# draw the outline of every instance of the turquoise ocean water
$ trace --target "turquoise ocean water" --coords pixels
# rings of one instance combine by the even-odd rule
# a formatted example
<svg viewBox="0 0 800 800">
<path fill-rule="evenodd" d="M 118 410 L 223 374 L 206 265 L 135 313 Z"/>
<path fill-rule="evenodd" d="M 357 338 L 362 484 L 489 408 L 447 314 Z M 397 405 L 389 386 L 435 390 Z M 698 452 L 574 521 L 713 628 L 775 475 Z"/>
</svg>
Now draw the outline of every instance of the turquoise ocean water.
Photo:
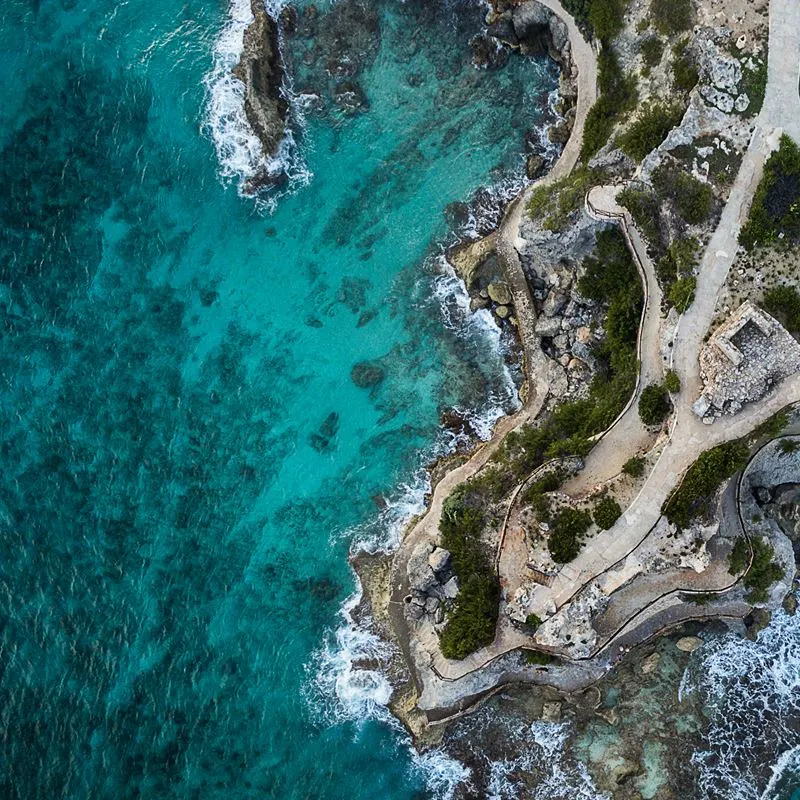
<svg viewBox="0 0 800 800">
<path fill-rule="evenodd" d="M 469 410 L 481 431 L 517 401 L 497 330 L 485 314 L 467 318 L 464 297 L 435 254 L 447 235 L 444 206 L 521 173 L 523 133 L 536 123 L 558 76 L 552 63 L 516 58 L 499 73 L 473 70 L 467 40 L 447 4 L 423 26 L 415 18 L 424 3 L 377 2 L 382 34 L 376 57 L 361 77 L 370 111 L 353 118 L 308 113 L 295 120 L 290 186 L 270 207 L 238 194 L 253 144 L 238 125 L 235 90 L 227 75 L 247 7 L 214 0 L 147 3 L 104 0 L 8 0 L 0 23 L 5 95 L 0 111 L 2 189 L 0 409 L 3 474 L 0 483 L 0 714 L 2 718 L 0 797 L 143 797 L 408 798 L 441 792 L 448 764 L 442 756 L 411 757 L 406 737 L 375 712 L 387 689 L 378 673 L 352 674 L 348 659 L 375 646 L 368 636 L 343 624 L 341 605 L 356 587 L 346 559 L 354 539 L 390 544 L 401 522 L 422 500 L 425 462 L 453 444 L 438 426 L 443 408 Z M 350 370 L 365 359 L 380 367 L 385 378 L 371 389 L 354 386 Z M 482 9 L 464 3 L 471 26 L 476 30 Z M 421 85 L 410 86 L 411 72 L 425 76 Z"/>
</svg>

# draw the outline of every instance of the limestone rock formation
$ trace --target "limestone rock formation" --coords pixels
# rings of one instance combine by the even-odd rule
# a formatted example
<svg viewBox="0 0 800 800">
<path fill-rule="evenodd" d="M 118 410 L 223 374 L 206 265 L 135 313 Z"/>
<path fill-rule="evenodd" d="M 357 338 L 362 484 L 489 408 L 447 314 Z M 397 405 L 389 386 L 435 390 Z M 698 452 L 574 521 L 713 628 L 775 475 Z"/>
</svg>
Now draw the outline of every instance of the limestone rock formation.
<svg viewBox="0 0 800 800">
<path fill-rule="evenodd" d="M 245 85 L 245 112 L 248 122 L 261 142 L 266 155 L 271 156 L 275 154 L 284 135 L 288 105 L 281 92 L 283 72 L 279 48 L 277 23 L 267 14 L 262 0 L 251 0 L 251 8 L 254 19 L 245 31 L 241 58 L 232 73 Z"/>
</svg>

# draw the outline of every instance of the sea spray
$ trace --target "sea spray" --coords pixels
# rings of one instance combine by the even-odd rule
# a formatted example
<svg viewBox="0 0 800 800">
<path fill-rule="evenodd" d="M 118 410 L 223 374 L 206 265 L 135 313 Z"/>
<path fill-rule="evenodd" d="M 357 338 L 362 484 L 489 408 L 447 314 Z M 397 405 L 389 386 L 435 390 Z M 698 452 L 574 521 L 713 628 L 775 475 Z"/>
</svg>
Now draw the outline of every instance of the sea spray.
<svg viewBox="0 0 800 800">
<path fill-rule="evenodd" d="M 690 692 L 699 693 L 707 709 L 708 719 L 705 748 L 692 759 L 699 769 L 702 798 L 724 797 L 728 800 L 755 800 L 772 796 L 764 793 L 766 785 L 778 785 L 782 770 L 791 770 L 794 757 L 790 755 L 800 746 L 800 618 L 776 611 L 768 627 L 753 641 L 731 634 L 709 641 L 700 653 L 702 659 L 692 663 L 683 678 L 680 689 L 682 696 Z"/>
</svg>

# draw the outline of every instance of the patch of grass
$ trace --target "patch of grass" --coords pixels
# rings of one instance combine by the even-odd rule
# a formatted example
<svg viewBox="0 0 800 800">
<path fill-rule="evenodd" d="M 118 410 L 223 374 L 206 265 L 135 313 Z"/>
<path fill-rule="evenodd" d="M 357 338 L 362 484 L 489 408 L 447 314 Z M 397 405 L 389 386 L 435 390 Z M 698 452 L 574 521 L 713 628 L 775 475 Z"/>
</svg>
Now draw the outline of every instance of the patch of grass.
<svg viewBox="0 0 800 800">
<path fill-rule="evenodd" d="M 678 237 L 668 247 L 665 255 L 656 262 L 656 269 L 659 282 L 668 300 L 671 288 L 678 279 L 692 277 L 692 270 L 696 263 L 697 252 L 699 245 L 696 237 Z"/>
<path fill-rule="evenodd" d="M 748 250 L 775 242 L 782 234 L 788 244 L 800 242 L 800 149 L 791 138 L 785 134 L 781 136 L 779 149 L 771 154 L 765 165 L 763 176 L 755 193 L 748 220 L 739 233 L 739 242 Z"/>
<path fill-rule="evenodd" d="M 782 285 L 766 291 L 761 305 L 768 313 L 775 317 L 789 330 L 795 332 L 800 331 L 800 294 L 794 286 Z"/>
<path fill-rule="evenodd" d="M 526 616 L 525 622 L 525 626 L 535 632 L 542 623 L 541 619 L 537 614 L 531 613 Z"/>
<path fill-rule="evenodd" d="M 580 158 L 583 162 L 587 161 L 601 149 L 609 140 L 612 132 L 619 121 L 636 106 L 638 95 L 635 76 L 625 76 L 612 49 L 608 47 L 602 50 L 598 57 L 598 85 L 599 95 L 595 103 L 589 111 L 585 123 Z"/>
<path fill-rule="evenodd" d="M 622 510 L 618 502 L 611 495 L 605 495 L 595 506 L 592 513 L 595 523 L 603 530 L 607 530 L 612 527 L 622 514 Z"/>
<path fill-rule="evenodd" d="M 672 410 L 672 404 L 666 391 L 664 386 L 660 384 L 650 384 L 643 389 L 640 396 L 638 406 L 639 415 L 643 423 L 648 426 L 659 425 L 665 420 Z"/>
<path fill-rule="evenodd" d="M 761 110 L 765 96 L 768 73 L 768 56 L 765 48 L 764 55 L 758 58 L 752 57 L 742 60 L 742 79 L 739 86 L 740 91 L 748 95 L 750 102 L 747 108 L 743 113 L 749 116 L 756 116 Z M 750 67 L 751 59 L 755 68 Z"/>
<path fill-rule="evenodd" d="M 469 484 L 462 484 L 454 490 L 445 502 L 439 526 L 442 547 L 450 551 L 454 571 L 458 577 L 460 589 L 453 608 L 449 613 L 445 626 L 440 635 L 441 652 L 446 658 L 461 659 L 493 641 L 499 612 L 500 590 L 499 581 L 493 570 L 491 559 L 482 537 L 485 522 L 479 499 L 470 492 Z"/>
<path fill-rule="evenodd" d="M 676 372 L 672 370 L 668 370 L 665 376 L 664 383 L 665 390 L 671 394 L 677 394 L 681 388 L 681 382 L 679 377 Z"/>
<path fill-rule="evenodd" d="M 779 435 L 789 424 L 789 415 L 784 411 L 779 411 L 755 429 L 754 434 L 756 438 L 768 437 L 773 438 Z"/>
<path fill-rule="evenodd" d="M 694 300 L 696 288 L 696 276 L 689 276 L 691 277 L 680 278 L 673 283 L 668 292 L 668 297 L 670 304 L 674 306 L 679 313 L 684 313 L 689 307 Z"/>
<path fill-rule="evenodd" d="M 528 649 L 524 649 L 523 652 L 524 659 L 526 664 L 534 666 L 546 666 L 557 662 L 557 658 L 550 654 L 535 650 Z"/>
<path fill-rule="evenodd" d="M 735 473 L 746 465 L 749 453 L 748 448 L 742 443 L 737 441 L 723 444 L 702 453 L 689 469 L 678 487 L 672 491 L 662 507 L 662 512 L 669 521 L 682 528 L 689 526 L 692 520 L 708 514 L 711 500 L 718 487 Z"/>
<path fill-rule="evenodd" d="M 650 7 L 650 12 L 654 25 L 663 35 L 670 36 L 689 30 L 692 26 L 694 18 L 694 11 L 691 0 L 651 0 Z"/>
<path fill-rule="evenodd" d="M 646 462 L 644 458 L 639 456 L 634 456 L 627 460 L 623 465 L 622 470 L 624 473 L 633 477 L 641 477 L 644 473 L 645 464 Z"/>
<path fill-rule="evenodd" d="M 547 543 L 551 556 L 556 563 L 568 563 L 576 557 L 580 550 L 580 536 L 588 530 L 592 522 L 591 516 L 587 512 L 569 508 L 565 508 L 556 515 Z"/>
<path fill-rule="evenodd" d="M 700 606 L 703 606 L 717 598 L 717 594 L 710 593 L 681 593 L 681 600 L 684 602 L 690 602 Z"/>
<path fill-rule="evenodd" d="M 800 442 L 793 440 L 784 439 L 780 442 L 779 447 L 782 455 L 789 455 L 794 453 L 800 450 Z"/>
<path fill-rule="evenodd" d="M 674 104 L 668 105 L 664 103 L 650 102 L 644 106 L 639 116 L 618 138 L 618 144 L 624 152 L 639 163 L 651 152 L 661 144 L 672 129 L 679 124 L 683 116 L 684 108 L 682 104 Z"/>
</svg>

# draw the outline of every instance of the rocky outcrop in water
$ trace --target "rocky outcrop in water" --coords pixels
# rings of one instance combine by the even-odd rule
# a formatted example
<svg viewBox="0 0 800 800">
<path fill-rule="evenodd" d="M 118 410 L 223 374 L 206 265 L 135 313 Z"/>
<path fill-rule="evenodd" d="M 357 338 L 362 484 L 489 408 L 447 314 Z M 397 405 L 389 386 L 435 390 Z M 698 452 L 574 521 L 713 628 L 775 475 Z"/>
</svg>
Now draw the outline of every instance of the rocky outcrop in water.
<svg viewBox="0 0 800 800">
<path fill-rule="evenodd" d="M 245 111 L 248 122 L 261 142 L 267 156 L 275 155 L 285 132 L 288 105 L 281 92 L 283 70 L 279 48 L 277 23 L 267 14 L 262 0 L 251 0 L 251 9 L 255 20 L 245 30 L 241 58 L 232 73 L 245 84 Z"/>
</svg>

